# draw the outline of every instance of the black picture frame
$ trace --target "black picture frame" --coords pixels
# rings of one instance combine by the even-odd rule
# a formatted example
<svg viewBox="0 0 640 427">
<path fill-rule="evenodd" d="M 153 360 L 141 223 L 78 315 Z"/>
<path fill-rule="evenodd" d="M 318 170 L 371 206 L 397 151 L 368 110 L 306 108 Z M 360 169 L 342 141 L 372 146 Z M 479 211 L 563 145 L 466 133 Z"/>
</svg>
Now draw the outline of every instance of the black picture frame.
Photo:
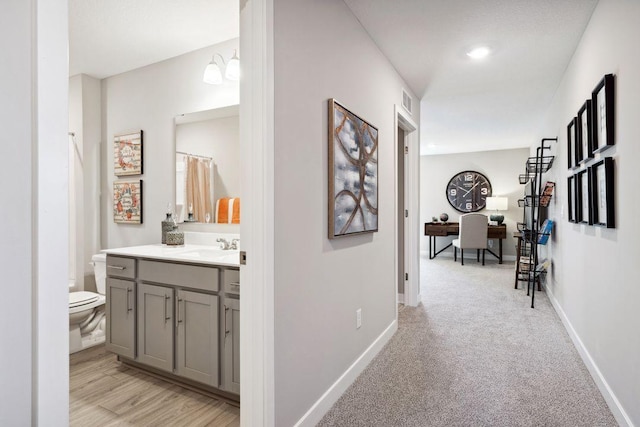
<svg viewBox="0 0 640 427">
<path fill-rule="evenodd" d="M 591 182 L 589 174 L 590 170 L 588 168 L 579 172 L 575 175 L 576 179 L 577 209 L 577 223 L 592 225 L 593 223 L 593 212 L 591 198 Z"/>
<path fill-rule="evenodd" d="M 592 115 L 591 100 L 586 100 L 585 102 L 578 112 L 576 119 L 577 137 L 578 152 L 580 157 L 579 162 L 580 164 L 584 164 L 593 158 L 593 143 L 592 120 Z"/>
<path fill-rule="evenodd" d="M 571 169 L 575 168 L 579 161 L 577 157 L 576 145 L 577 141 L 577 117 L 574 117 L 567 126 L 567 152 L 568 168 Z"/>
<path fill-rule="evenodd" d="M 592 92 L 592 112 L 593 134 L 593 152 L 598 153 L 605 150 L 615 144 L 615 96 L 615 80 L 613 74 L 606 74 L 596 86 Z"/>
<path fill-rule="evenodd" d="M 576 195 L 575 176 L 572 175 L 567 178 L 567 187 L 568 209 L 568 221 L 572 223 L 577 223 L 577 216 L 576 209 L 577 205 L 576 200 Z"/>
<path fill-rule="evenodd" d="M 612 157 L 607 157 L 594 164 L 590 169 L 591 182 L 591 186 L 593 197 L 593 221 L 594 225 L 608 228 L 615 228 L 614 181 L 614 165 Z"/>
</svg>

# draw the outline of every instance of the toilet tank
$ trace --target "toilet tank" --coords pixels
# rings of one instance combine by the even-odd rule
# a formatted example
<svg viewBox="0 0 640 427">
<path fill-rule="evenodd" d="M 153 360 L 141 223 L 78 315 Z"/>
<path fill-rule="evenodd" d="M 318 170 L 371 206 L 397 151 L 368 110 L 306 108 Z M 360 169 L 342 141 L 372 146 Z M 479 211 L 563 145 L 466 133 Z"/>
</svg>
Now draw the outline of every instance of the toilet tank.
<svg viewBox="0 0 640 427">
<path fill-rule="evenodd" d="M 97 292 L 103 295 L 106 293 L 106 253 L 100 253 L 92 256 L 92 262 L 93 266 Z"/>
</svg>

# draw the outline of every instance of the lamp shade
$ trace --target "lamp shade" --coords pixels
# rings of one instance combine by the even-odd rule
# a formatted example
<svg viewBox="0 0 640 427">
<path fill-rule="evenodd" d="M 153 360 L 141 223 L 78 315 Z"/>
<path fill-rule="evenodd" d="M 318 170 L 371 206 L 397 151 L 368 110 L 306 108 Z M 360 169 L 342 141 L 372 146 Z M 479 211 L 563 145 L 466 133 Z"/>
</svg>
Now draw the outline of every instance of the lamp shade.
<svg viewBox="0 0 640 427">
<path fill-rule="evenodd" d="M 210 84 L 222 84 L 222 74 L 220 69 L 214 59 L 213 59 L 207 66 L 204 72 L 203 79 L 204 82 Z"/>
<path fill-rule="evenodd" d="M 235 81 L 239 80 L 240 74 L 239 59 L 237 55 L 237 50 L 227 64 L 225 72 L 225 77 L 229 80 Z"/>
<path fill-rule="evenodd" d="M 504 211 L 508 210 L 508 197 L 486 197 L 486 208 L 489 210 Z"/>
</svg>

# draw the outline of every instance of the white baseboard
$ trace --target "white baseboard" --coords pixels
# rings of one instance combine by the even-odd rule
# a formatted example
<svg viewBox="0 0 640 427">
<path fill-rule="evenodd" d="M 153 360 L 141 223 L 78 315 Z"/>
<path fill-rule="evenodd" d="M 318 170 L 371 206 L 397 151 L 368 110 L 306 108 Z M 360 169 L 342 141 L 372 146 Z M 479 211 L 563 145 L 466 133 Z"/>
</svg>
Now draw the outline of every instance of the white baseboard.
<svg viewBox="0 0 640 427">
<path fill-rule="evenodd" d="M 398 293 L 397 296 L 397 302 L 403 304 L 404 304 L 404 294 L 402 293 Z"/>
<path fill-rule="evenodd" d="M 295 425 L 296 427 L 315 426 L 356 379 L 391 338 L 397 330 L 397 321 L 395 318 L 391 323 L 382 333 L 358 358 L 318 400 L 313 405 L 302 417 Z"/>
<path fill-rule="evenodd" d="M 598 367 L 581 340 L 564 311 L 548 286 L 545 286 L 546 293 L 556 312 L 560 318 L 563 324 L 582 359 L 616 420 L 621 427 L 634 427 L 633 423 L 628 415 L 611 389 Z"/>
</svg>

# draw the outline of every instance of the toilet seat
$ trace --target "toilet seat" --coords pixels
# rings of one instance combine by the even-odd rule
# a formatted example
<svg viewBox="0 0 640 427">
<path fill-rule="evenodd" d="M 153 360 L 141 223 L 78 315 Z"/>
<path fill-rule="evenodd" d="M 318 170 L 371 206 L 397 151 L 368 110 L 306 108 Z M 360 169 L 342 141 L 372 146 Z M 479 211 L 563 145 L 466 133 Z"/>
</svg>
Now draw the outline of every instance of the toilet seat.
<svg viewBox="0 0 640 427">
<path fill-rule="evenodd" d="M 69 293 L 69 308 L 73 308 L 88 304 L 98 300 L 98 294 L 92 292 L 82 291 L 77 292 L 73 292 Z"/>
</svg>

